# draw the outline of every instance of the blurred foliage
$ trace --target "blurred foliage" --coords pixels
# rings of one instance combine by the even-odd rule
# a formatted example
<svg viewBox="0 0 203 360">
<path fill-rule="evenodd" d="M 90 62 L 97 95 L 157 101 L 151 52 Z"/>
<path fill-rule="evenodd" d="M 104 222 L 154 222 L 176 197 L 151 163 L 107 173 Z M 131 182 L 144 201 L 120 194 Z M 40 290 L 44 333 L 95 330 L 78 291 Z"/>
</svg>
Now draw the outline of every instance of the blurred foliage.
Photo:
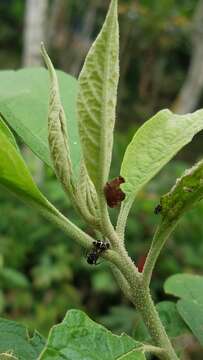
<svg viewBox="0 0 203 360">
<path fill-rule="evenodd" d="M 1 285 L 0 300 L 0 315 L 23 323 L 31 329 L 36 328 L 45 335 L 53 324 L 60 321 L 69 308 L 79 308 L 88 312 L 96 320 L 100 320 L 111 329 L 118 333 L 125 331 L 130 335 L 134 334 L 137 316 L 129 303 L 121 293 L 103 261 L 96 267 L 87 266 L 84 251 L 55 227 L 47 222 L 1 188 L 0 193 L 0 281 Z M 190 41 L 192 21 L 196 0 L 177 1 L 173 0 L 144 0 L 140 2 L 132 0 L 120 0 L 121 48 L 121 75 L 119 91 L 118 122 L 118 131 L 116 135 L 111 177 L 118 176 L 121 162 L 126 146 L 140 123 L 159 109 L 170 106 L 179 91 L 187 72 L 191 51 Z M 159 202 L 160 196 L 169 190 L 183 170 L 203 152 L 199 136 L 192 146 L 168 165 L 161 172 L 138 196 L 129 217 L 126 235 L 126 245 L 134 261 L 138 263 L 146 254 L 156 226 L 159 221 L 159 216 L 154 214 L 154 208 Z M 162 289 L 163 283 L 168 276 L 177 272 L 202 273 L 203 243 L 203 203 L 199 203 L 197 207 L 184 216 L 160 257 L 153 276 L 152 287 L 155 299 L 159 301 L 166 299 Z M 21 66 L 23 31 L 24 0 L 1 0 L 0 5 L 0 68 L 16 68 Z M 65 215 L 91 233 L 91 229 L 87 229 L 73 210 L 50 169 L 46 168 L 41 189 Z M 60 24 L 71 33 L 82 33 L 84 16 L 91 1 L 69 0 L 69 10 L 67 3 Z M 69 71 L 68 53 L 73 43 L 67 35 L 68 45 L 62 41 L 58 43 L 61 47 L 50 45 L 57 66 Z M 109 1 L 101 1 L 90 37 L 91 42 L 102 23 Z M 115 221 L 118 210 L 111 210 L 112 220 Z M 66 53 L 62 45 L 67 48 Z"/>
<path fill-rule="evenodd" d="M 18 67 L 20 63 L 21 59 L 22 44 L 23 36 L 22 37 L 23 31 L 23 15 L 25 4 L 25 0 L 1 0 L 0 3 L 0 46 L 1 50 L 0 55 L 0 68 L 11 68 Z M 21 34 L 21 36 L 18 35 Z"/>
</svg>

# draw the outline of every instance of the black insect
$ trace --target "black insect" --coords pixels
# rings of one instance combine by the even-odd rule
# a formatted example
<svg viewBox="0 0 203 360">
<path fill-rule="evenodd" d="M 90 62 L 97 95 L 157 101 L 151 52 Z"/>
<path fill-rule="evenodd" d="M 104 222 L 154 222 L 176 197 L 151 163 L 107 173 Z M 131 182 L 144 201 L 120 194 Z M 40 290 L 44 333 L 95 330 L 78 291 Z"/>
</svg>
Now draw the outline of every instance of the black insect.
<svg viewBox="0 0 203 360">
<path fill-rule="evenodd" d="M 161 213 L 162 209 L 162 205 L 160 204 L 159 204 L 155 207 L 154 212 L 157 216 L 159 213 Z"/>
<path fill-rule="evenodd" d="M 109 249 L 110 248 L 110 244 L 108 242 L 100 241 L 93 241 L 93 247 L 90 253 L 87 254 L 87 263 L 91 265 L 96 265 L 97 263 L 97 261 L 102 252 L 103 252 Z"/>
</svg>

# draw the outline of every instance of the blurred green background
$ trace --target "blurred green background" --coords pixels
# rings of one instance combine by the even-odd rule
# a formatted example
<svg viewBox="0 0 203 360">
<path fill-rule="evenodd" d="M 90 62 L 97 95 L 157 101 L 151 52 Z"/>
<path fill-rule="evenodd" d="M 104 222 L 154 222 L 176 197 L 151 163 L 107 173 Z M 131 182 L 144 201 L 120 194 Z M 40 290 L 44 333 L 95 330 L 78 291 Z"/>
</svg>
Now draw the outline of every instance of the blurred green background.
<svg viewBox="0 0 203 360">
<path fill-rule="evenodd" d="M 0 301 L 0 311 L 3 316 L 23 322 L 31 329 L 36 328 L 45 335 L 53 324 L 61 320 L 68 308 L 80 308 L 117 333 L 125 331 L 132 336 L 137 323 L 136 315 L 130 304 L 121 294 L 114 280 L 103 261 L 97 268 L 87 265 L 84 251 L 56 228 L 37 215 L 34 211 L 26 207 L 4 190 L 0 189 L 0 280 L 1 284 Z M 111 173 L 112 178 L 119 175 L 120 164 L 126 147 L 138 127 L 146 120 L 160 109 L 167 107 L 179 113 L 191 112 L 203 106 L 203 1 L 191 0 L 178 1 L 172 0 L 157 0 L 129 1 L 119 0 L 120 36 L 120 63 L 121 67 L 114 152 Z M 109 4 L 108 0 L 0 0 L 0 69 L 15 69 L 26 66 L 40 66 L 39 41 L 44 40 L 56 67 L 77 77 L 85 56 L 103 21 Z M 160 196 L 169 190 L 183 170 L 202 157 L 202 134 L 200 134 L 139 194 L 128 221 L 126 236 L 126 244 L 130 254 L 136 263 L 141 263 L 147 251 L 159 218 L 154 213 L 154 208 L 159 202 Z M 152 287 L 155 299 L 159 301 L 165 299 L 162 288 L 164 280 L 170 275 L 179 272 L 187 272 L 203 274 L 203 201 L 183 218 L 159 259 L 153 278 Z M 73 221 L 91 234 L 91 232 L 72 209 L 69 201 L 62 191 L 51 170 L 43 166 L 23 145 L 22 151 L 34 176 L 40 187 L 50 200 Z M 115 221 L 118 211 L 114 210 L 111 217 Z M 192 344 L 187 356 L 194 350 Z"/>
</svg>

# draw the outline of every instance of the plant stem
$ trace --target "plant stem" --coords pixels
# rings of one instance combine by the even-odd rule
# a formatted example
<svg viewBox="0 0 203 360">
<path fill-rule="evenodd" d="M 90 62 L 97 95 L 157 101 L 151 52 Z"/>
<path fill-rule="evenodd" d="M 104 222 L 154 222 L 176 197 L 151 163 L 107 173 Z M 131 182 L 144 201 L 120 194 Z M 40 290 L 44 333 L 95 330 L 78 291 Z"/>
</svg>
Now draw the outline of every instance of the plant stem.
<svg viewBox="0 0 203 360">
<path fill-rule="evenodd" d="M 111 259 L 118 268 L 125 278 L 129 286 L 128 291 L 128 297 L 130 292 L 130 298 L 138 311 L 141 313 L 144 322 L 156 346 L 160 347 L 166 351 L 161 355 L 163 360 L 179 360 L 172 346 L 164 328 L 157 312 L 155 306 L 151 297 L 149 287 L 144 286 L 144 281 L 143 274 L 139 273 L 135 265 L 131 259 L 128 255 L 124 247 L 120 245 L 119 252 L 117 256 L 112 255 L 116 257 Z"/>
<path fill-rule="evenodd" d="M 148 287 L 150 283 L 153 270 L 155 266 L 156 262 L 165 243 L 167 239 L 174 229 L 177 223 L 177 220 L 172 223 L 168 223 L 167 221 L 163 221 L 158 227 L 156 231 L 149 251 L 146 259 L 143 271 L 143 279 L 144 287 Z"/>
<path fill-rule="evenodd" d="M 132 201 L 132 199 L 124 202 L 122 203 L 119 214 L 116 227 L 116 232 L 121 240 L 123 244 L 124 242 L 125 229 L 128 216 L 131 208 L 134 201 L 134 197 Z"/>
<path fill-rule="evenodd" d="M 117 249 L 119 245 L 120 241 L 118 236 L 116 232 L 115 231 L 110 219 L 108 210 L 107 205 L 106 198 L 105 198 L 103 189 L 103 187 L 98 195 L 99 205 L 100 212 L 101 228 L 103 232 L 103 233 L 109 240 L 114 249 Z"/>
<path fill-rule="evenodd" d="M 65 233 L 72 238 L 82 246 L 88 249 L 92 247 L 92 244 L 94 240 L 94 238 L 93 238 L 79 228 L 67 218 L 59 211 L 47 200 L 46 199 L 47 204 L 47 207 L 43 206 L 42 206 L 34 201 L 29 200 L 29 204 L 39 212 L 44 217 L 52 223 L 56 225 Z"/>
<path fill-rule="evenodd" d="M 145 344 L 139 348 L 135 349 L 138 351 L 143 351 L 144 353 L 148 353 L 156 355 L 160 360 L 164 359 L 163 358 L 164 353 L 165 355 L 165 350 L 162 348 L 155 346 L 151 345 L 147 345 Z"/>
<path fill-rule="evenodd" d="M 126 279 L 117 267 L 111 263 L 110 262 L 110 267 L 112 271 L 113 275 L 119 286 L 121 290 L 130 301 L 132 302 L 131 289 Z"/>
<path fill-rule="evenodd" d="M 160 354 L 163 360 L 179 360 L 172 346 L 164 328 L 162 324 L 156 309 L 152 299 L 150 293 L 149 289 L 144 289 L 141 282 L 141 285 L 137 291 L 133 301 L 137 309 L 141 314 L 144 322 L 155 344 L 165 350 L 166 353 Z"/>
</svg>

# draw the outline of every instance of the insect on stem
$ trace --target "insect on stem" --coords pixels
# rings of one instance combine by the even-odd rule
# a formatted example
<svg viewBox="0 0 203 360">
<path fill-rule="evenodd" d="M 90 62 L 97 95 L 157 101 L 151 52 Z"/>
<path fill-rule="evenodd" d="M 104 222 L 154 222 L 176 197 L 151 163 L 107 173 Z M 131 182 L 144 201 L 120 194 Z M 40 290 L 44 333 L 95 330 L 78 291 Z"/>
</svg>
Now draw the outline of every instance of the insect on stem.
<svg viewBox="0 0 203 360">
<path fill-rule="evenodd" d="M 92 250 L 88 253 L 87 258 L 87 263 L 91 265 L 97 265 L 97 261 L 99 257 L 102 253 L 110 248 L 110 244 L 108 242 L 100 241 L 93 241 L 93 246 Z"/>
</svg>

